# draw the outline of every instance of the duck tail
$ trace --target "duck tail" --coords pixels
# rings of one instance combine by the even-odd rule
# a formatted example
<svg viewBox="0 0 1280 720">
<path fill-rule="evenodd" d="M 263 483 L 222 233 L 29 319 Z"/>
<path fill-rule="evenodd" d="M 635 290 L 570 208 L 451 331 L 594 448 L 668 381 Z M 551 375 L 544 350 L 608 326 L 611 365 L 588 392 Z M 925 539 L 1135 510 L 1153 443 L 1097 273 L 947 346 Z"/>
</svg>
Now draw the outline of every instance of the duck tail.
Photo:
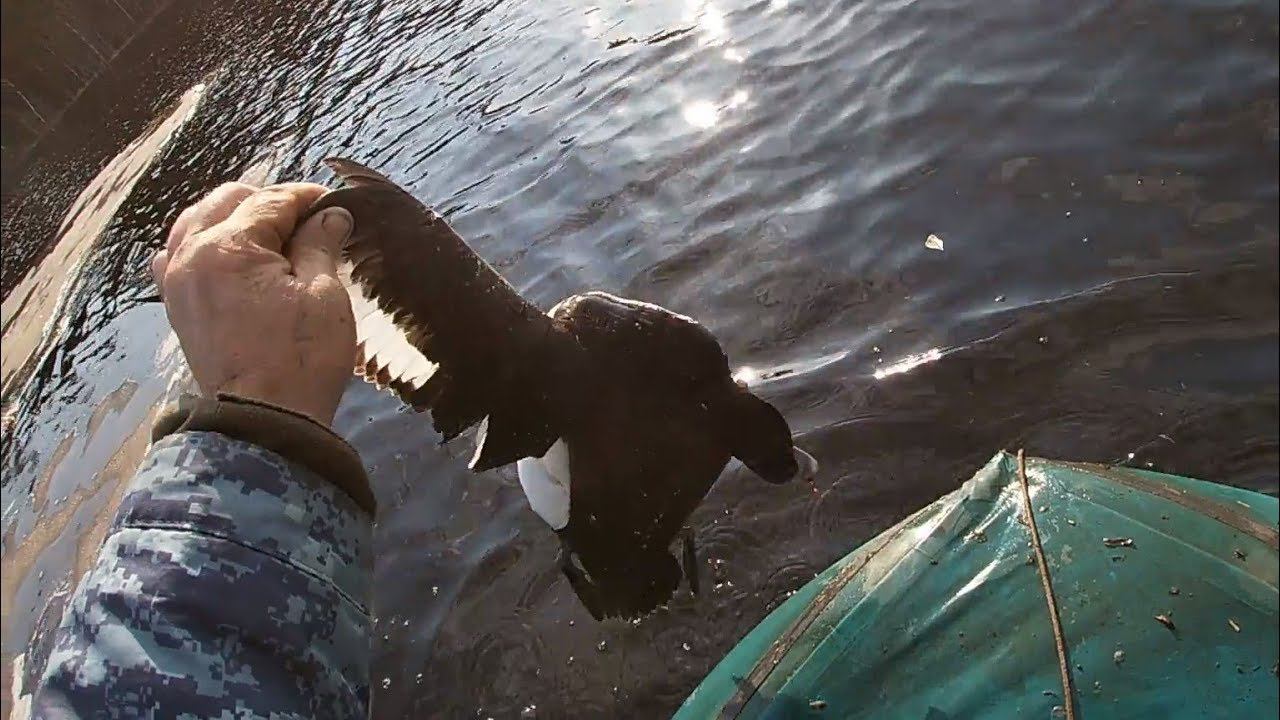
<svg viewBox="0 0 1280 720">
<path fill-rule="evenodd" d="M 673 555 L 666 549 L 654 550 L 642 549 L 595 562 L 578 554 L 588 578 L 573 582 L 574 590 L 597 620 L 612 617 L 628 619 L 644 616 L 672 598 L 683 575 L 680 566 Z"/>
</svg>

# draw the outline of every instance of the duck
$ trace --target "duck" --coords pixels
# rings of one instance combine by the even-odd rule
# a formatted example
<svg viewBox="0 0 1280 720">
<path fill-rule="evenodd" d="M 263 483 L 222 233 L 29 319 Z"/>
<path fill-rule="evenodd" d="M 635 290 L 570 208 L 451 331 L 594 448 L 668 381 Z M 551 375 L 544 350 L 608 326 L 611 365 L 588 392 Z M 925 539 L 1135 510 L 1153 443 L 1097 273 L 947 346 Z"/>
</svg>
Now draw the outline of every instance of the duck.
<svg viewBox="0 0 1280 720">
<path fill-rule="evenodd" d="M 691 318 L 654 304 L 595 290 L 569 296 L 545 312 L 524 297 L 468 245 L 443 217 L 385 176 L 348 158 L 324 159 L 342 185 L 320 198 L 307 214 L 338 206 L 352 214 L 354 228 L 342 248 L 340 275 L 350 297 L 357 324 L 356 374 L 396 395 L 415 410 L 429 413 L 443 445 L 476 426 L 470 471 L 483 472 L 513 464 L 531 510 L 551 528 L 559 542 L 556 563 L 593 618 L 639 618 L 671 600 L 683 578 L 695 596 L 699 589 L 696 545 L 685 523 L 733 458 L 768 484 L 813 478 L 818 463 L 796 445 L 783 415 L 732 375 L 726 354 L 712 333 Z M 671 551 L 679 542 L 681 562 Z"/>
</svg>

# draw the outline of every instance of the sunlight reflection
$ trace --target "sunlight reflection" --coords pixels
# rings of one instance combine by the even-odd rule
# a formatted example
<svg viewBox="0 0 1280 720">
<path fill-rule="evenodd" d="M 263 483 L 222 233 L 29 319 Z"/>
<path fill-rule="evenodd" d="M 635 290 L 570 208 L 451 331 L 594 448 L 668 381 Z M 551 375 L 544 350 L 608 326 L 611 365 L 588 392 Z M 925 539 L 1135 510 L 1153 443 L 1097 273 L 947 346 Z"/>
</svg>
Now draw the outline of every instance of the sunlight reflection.
<svg viewBox="0 0 1280 720">
<path fill-rule="evenodd" d="M 717 123 L 719 112 L 715 105 L 709 101 L 700 100 L 687 103 L 681 112 L 686 122 L 695 127 L 703 129 L 711 128 Z"/>
<path fill-rule="evenodd" d="M 922 353 L 910 355 L 896 362 L 876 370 L 874 374 L 875 379 L 879 380 L 889 376 L 908 372 L 924 364 L 936 361 L 942 357 L 941 349 L 933 348 Z"/>
<path fill-rule="evenodd" d="M 582 17 L 582 31 L 583 35 L 592 38 L 598 37 L 603 29 L 604 25 L 601 14 L 598 7 L 591 7 L 586 10 Z"/>
<path fill-rule="evenodd" d="M 738 90 L 733 93 L 728 101 L 719 107 L 709 100 L 698 100 L 686 103 L 682 109 L 682 115 L 686 122 L 695 127 L 702 129 L 708 129 L 719 123 L 721 110 L 730 110 L 740 107 L 748 101 L 750 95 L 744 90 Z"/>
<path fill-rule="evenodd" d="M 743 366 L 733 373 L 732 378 L 735 382 L 744 384 L 749 387 L 759 382 L 761 378 L 761 374 L 755 369 L 749 366 Z"/>
<path fill-rule="evenodd" d="M 685 17 L 686 21 L 695 24 L 705 44 L 715 45 L 724 41 L 727 37 L 727 25 L 724 13 L 712 3 L 701 0 L 686 0 Z"/>
<path fill-rule="evenodd" d="M 701 15 L 698 19 L 699 27 L 712 39 L 716 39 L 724 37 L 727 33 L 726 23 L 724 14 L 714 4 L 708 3 L 702 9 Z"/>
</svg>

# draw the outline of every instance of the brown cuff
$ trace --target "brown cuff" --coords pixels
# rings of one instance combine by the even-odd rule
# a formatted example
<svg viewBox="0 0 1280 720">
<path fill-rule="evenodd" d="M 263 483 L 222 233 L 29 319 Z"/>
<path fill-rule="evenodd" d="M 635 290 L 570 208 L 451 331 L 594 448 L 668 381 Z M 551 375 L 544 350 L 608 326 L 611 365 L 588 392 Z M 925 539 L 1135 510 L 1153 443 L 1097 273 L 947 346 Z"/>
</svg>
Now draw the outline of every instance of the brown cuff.
<svg viewBox="0 0 1280 720">
<path fill-rule="evenodd" d="M 326 426 L 303 414 L 265 402 L 219 392 L 216 399 L 184 395 L 177 404 L 166 409 L 152 427 L 152 442 L 174 433 L 190 431 L 212 431 L 262 447 L 304 467 L 342 489 L 364 510 L 373 515 L 376 510 L 376 504 L 365 469 L 356 451 L 343 439 Z"/>
</svg>

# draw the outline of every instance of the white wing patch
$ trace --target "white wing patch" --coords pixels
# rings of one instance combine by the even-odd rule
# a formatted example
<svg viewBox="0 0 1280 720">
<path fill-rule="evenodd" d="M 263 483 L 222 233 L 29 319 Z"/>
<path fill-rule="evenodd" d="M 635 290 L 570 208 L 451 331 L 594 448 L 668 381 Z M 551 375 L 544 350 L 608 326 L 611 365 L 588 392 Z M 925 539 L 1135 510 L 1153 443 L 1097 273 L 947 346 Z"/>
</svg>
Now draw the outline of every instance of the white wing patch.
<svg viewBox="0 0 1280 720">
<path fill-rule="evenodd" d="M 481 422 L 477 431 L 475 438 L 475 448 L 471 460 L 469 461 L 468 468 L 473 469 L 483 453 L 485 443 L 487 439 L 488 428 L 490 416 L 486 415 Z"/>
<path fill-rule="evenodd" d="M 522 458 L 517 463 L 517 471 L 522 488 L 533 510 L 556 531 L 568 526 L 570 514 L 571 480 L 569 470 L 569 455 L 568 448 L 563 439 L 558 439 L 541 458 Z"/>
<path fill-rule="evenodd" d="M 418 388 L 433 374 L 437 367 L 409 342 L 403 329 L 366 294 L 364 288 L 351 277 L 351 263 L 345 262 L 339 266 L 339 277 L 348 293 L 356 323 L 357 347 L 356 366 L 369 380 L 383 386 L 394 380 L 400 380 Z M 367 369 L 371 362 L 375 366 L 370 373 Z"/>
</svg>

